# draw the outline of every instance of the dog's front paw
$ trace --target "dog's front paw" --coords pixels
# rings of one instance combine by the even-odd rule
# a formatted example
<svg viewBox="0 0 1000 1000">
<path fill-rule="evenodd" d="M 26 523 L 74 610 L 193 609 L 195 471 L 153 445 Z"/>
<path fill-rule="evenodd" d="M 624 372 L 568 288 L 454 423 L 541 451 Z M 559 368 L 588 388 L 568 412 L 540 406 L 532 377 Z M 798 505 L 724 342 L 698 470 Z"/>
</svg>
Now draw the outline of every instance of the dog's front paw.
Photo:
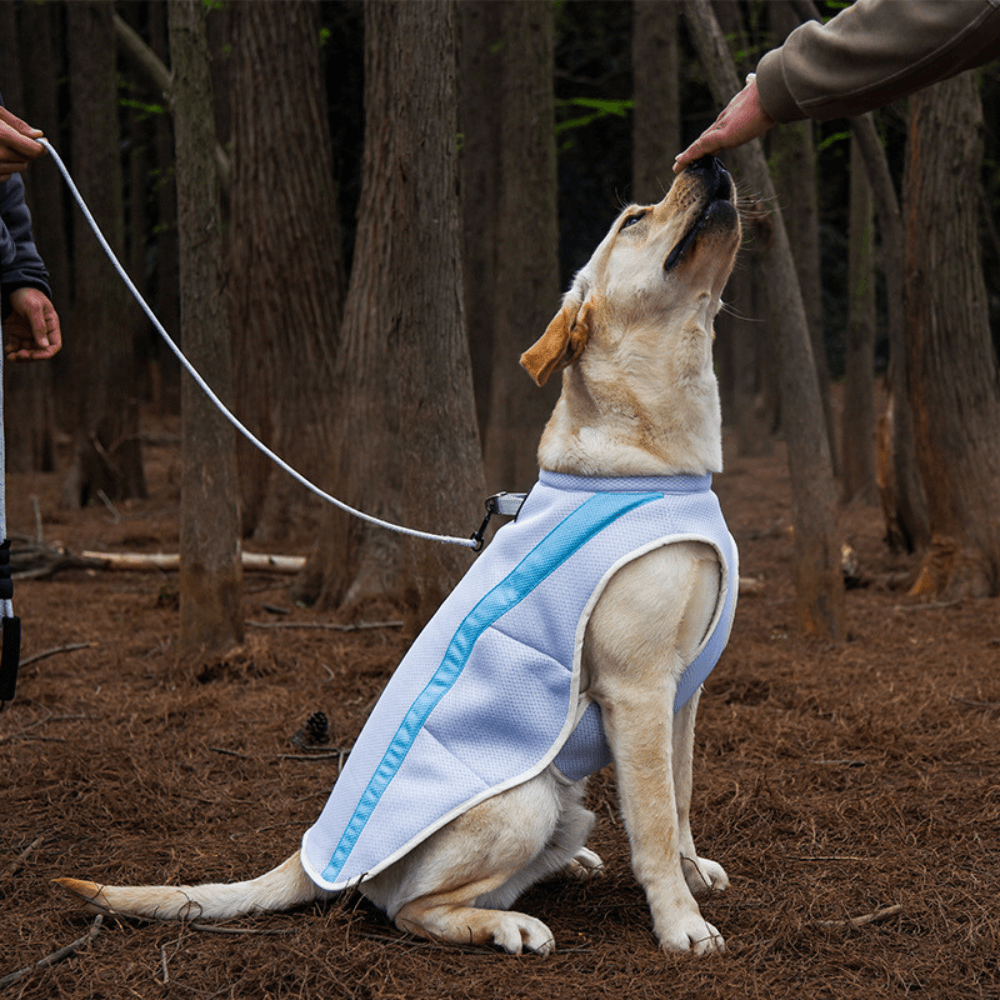
<svg viewBox="0 0 1000 1000">
<path fill-rule="evenodd" d="M 493 943 L 510 954 L 519 954 L 529 952 L 540 955 L 548 955 L 556 949 L 552 933 L 542 921 L 522 913 L 512 911 L 508 912 L 495 911 L 497 919 L 492 929 Z"/>
<path fill-rule="evenodd" d="M 604 873 L 604 867 L 602 859 L 594 852 L 586 848 L 581 848 L 565 868 L 564 872 L 569 878 L 581 881 L 587 881 Z"/>
<path fill-rule="evenodd" d="M 683 953 L 690 952 L 699 956 L 704 955 L 722 953 L 726 950 L 724 939 L 716 928 L 707 922 L 696 912 L 671 922 L 667 928 L 657 927 L 657 935 L 661 948 L 666 951 Z"/>
<path fill-rule="evenodd" d="M 720 892 L 728 888 L 729 884 L 729 879 L 723 867 L 714 861 L 698 857 L 693 858 L 682 855 L 681 859 L 683 872 L 688 886 L 693 896 L 713 891 Z"/>
</svg>

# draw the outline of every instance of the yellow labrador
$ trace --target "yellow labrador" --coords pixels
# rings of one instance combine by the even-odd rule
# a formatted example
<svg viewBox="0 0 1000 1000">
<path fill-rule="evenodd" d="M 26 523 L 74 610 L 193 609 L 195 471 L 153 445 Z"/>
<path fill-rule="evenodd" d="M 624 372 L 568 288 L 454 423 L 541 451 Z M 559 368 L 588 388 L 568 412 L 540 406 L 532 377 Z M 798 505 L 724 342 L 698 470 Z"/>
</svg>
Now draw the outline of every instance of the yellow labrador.
<svg viewBox="0 0 1000 1000">
<path fill-rule="evenodd" d="M 420 936 L 457 944 L 492 944 L 512 953 L 550 953 L 554 936 L 539 919 L 508 909 L 528 886 L 559 871 L 583 879 L 600 870 L 601 860 L 585 846 L 595 817 L 582 805 L 586 774 L 613 758 L 635 875 L 646 891 L 659 944 L 668 951 L 706 953 L 724 950 L 723 938 L 702 916 L 692 893 L 727 888 L 723 867 L 697 856 L 689 822 L 694 721 L 707 648 L 724 646 L 732 613 L 737 560 L 719 515 L 710 531 L 660 509 L 674 493 L 696 514 L 716 502 L 705 482 L 721 467 L 721 417 L 711 355 L 712 325 L 741 237 L 730 177 L 716 160 L 706 157 L 681 174 L 660 204 L 626 208 L 578 276 L 546 333 L 521 359 L 539 385 L 561 369 L 564 387 L 538 448 L 542 476 L 513 524 L 502 528 L 469 575 L 484 565 L 486 597 L 460 598 L 461 585 L 438 612 L 462 624 L 432 658 L 433 672 L 410 683 L 394 676 L 352 753 L 323 816 L 304 838 L 302 851 L 256 880 L 233 884 L 120 888 L 67 878 L 57 881 L 94 908 L 153 919 L 223 918 L 258 910 L 287 909 L 355 884 L 401 928 Z M 460 708 L 447 722 L 448 698 L 480 670 L 468 727 Z M 522 716 L 493 701 L 475 716 L 484 688 L 524 692 Z M 529 556 L 509 551 L 510 568 L 491 569 L 486 554 L 502 560 L 512 537 L 535 529 Z M 526 577 L 548 610 L 521 613 L 520 597 L 509 599 Z M 478 735 L 499 712 L 509 742 L 496 750 Z M 581 552 L 594 538 L 604 554 L 599 568 L 585 570 Z M 608 540 L 625 523 L 641 535 L 616 550 Z M 532 667 L 519 679 L 513 670 L 534 644 Z M 432 819 L 411 819 L 424 800 L 435 800 Z M 555 722 L 541 719 L 539 703 L 553 698 Z M 539 569 L 539 554 L 559 547 L 559 558 Z M 337 802 L 353 794 L 346 819 L 339 816 Z M 434 645 L 428 627 L 413 648 Z M 456 639 L 475 625 L 476 642 Z M 480 644 L 489 653 L 470 667 Z"/>
</svg>

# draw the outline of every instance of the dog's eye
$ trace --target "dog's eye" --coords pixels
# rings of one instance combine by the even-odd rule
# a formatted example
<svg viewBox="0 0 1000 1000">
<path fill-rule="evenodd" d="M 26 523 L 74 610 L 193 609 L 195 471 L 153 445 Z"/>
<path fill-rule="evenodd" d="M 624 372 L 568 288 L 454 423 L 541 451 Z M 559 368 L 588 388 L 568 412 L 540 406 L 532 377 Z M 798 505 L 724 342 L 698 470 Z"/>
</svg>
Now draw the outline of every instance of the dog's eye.
<svg viewBox="0 0 1000 1000">
<path fill-rule="evenodd" d="M 645 217 L 647 213 L 643 211 L 627 218 L 621 225 L 619 232 L 621 232 L 635 224 Z"/>
</svg>

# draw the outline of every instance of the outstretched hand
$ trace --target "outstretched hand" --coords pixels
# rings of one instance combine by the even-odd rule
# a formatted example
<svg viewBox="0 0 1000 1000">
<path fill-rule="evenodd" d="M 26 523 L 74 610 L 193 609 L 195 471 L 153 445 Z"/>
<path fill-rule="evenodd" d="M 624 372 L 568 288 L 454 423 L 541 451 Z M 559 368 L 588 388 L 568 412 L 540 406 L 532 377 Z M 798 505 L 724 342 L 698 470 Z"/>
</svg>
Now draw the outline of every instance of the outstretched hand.
<svg viewBox="0 0 1000 1000">
<path fill-rule="evenodd" d="M 0 105 L 0 182 L 4 181 L 13 174 L 24 170 L 29 162 L 45 152 L 45 147 L 34 140 L 43 136 L 42 131 L 33 128 Z"/>
<path fill-rule="evenodd" d="M 762 135 L 777 123 L 762 108 L 754 75 L 750 74 L 745 88 L 734 96 L 715 121 L 690 147 L 677 156 L 673 172 L 678 173 L 690 163 L 705 155 L 744 144 Z"/>
<path fill-rule="evenodd" d="M 30 360 L 46 360 L 58 352 L 62 345 L 59 317 L 53 304 L 43 292 L 36 288 L 24 287 L 14 291 L 9 298 L 14 312 L 3 322 L 3 330 L 6 342 L 4 348 L 6 359 L 12 362 Z"/>
</svg>

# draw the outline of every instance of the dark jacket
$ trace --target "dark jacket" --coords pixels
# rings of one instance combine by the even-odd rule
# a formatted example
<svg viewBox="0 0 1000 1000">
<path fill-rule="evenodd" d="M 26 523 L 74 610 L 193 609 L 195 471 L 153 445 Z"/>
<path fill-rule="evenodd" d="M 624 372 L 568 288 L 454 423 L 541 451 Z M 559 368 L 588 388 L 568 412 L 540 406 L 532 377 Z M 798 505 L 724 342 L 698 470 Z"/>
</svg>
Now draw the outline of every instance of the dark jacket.
<svg viewBox="0 0 1000 1000">
<path fill-rule="evenodd" d="M 9 297 L 12 292 L 23 287 L 35 287 L 51 298 L 47 271 L 35 245 L 31 230 L 31 217 L 24 199 L 24 184 L 20 175 L 16 174 L 0 183 L 0 294 L 2 298 L 0 316 L 7 317 L 11 310 Z"/>
<path fill-rule="evenodd" d="M 757 87 L 763 109 L 778 123 L 810 118 L 821 120 L 862 114 L 1000 56 L 1000 0 L 859 0 L 824 24 L 811 20 L 793 31 L 782 46 L 764 55 L 756 70 Z"/>
</svg>

